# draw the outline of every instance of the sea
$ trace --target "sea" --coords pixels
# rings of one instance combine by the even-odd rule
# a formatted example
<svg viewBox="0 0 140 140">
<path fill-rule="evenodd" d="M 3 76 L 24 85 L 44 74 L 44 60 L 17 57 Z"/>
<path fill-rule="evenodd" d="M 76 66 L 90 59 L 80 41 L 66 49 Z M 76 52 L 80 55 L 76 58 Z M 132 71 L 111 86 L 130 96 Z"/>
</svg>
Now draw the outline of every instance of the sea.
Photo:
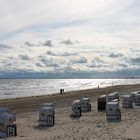
<svg viewBox="0 0 140 140">
<path fill-rule="evenodd" d="M 117 85 L 139 84 L 140 84 L 140 79 L 0 79 L 0 99 L 6 99 L 23 97 L 36 96 L 44 95 L 55 94 L 60 93 L 60 90 L 61 88 L 65 90 L 66 91 L 74 91 L 78 90 L 87 89 L 98 88 L 99 85 L 99 89 L 100 88 Z"/>
</svg>

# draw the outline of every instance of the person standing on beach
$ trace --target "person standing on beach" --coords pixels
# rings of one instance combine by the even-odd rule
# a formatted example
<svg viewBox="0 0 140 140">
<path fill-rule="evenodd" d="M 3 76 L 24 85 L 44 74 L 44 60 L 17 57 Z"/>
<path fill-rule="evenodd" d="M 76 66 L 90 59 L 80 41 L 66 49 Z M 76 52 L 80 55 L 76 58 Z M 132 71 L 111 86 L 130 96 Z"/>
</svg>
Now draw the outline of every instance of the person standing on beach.
<svg viewBox="0 0 140 140">
<path fill-rule="evenodd" d="M 63 94 L 63 89 L 60 89 L 60 94 Z"/>
</svg>

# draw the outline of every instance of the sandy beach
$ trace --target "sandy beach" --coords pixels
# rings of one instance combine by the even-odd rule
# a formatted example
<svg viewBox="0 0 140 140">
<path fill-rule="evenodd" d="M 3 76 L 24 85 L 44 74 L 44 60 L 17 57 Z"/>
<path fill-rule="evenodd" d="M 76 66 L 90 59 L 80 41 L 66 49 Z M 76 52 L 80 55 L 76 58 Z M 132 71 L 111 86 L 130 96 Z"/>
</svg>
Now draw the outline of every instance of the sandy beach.
<svg viewBox="0 0 140 140">
<path fill-rule="evenodd" d="M 6 106 L 10 108 L 13 112 L 17 114 L 17 121 L 16 119 L 17 127 L 17 137 L 12 137 L 7 139 L 14 140 L 140 140 L 140 135 L 139 131 L 140 129 L 140 106 L 135 106 L 131 109 L 125 109 L 121 107 L 121 101 L 120 103 L 120 107 L 122 115 L 122 120 L 119 122 L 106 122 L 106 116 L 105 112 L 97 112 L 97 98 L 101 95 L 110 93 L 116 91 L 120 92 L 120 96 L 124 94 L 128 94 L 132 91 L 136 91 L 139 90 L 140 85 L 121 85 L 119 86 L 114 86 L 105 88 L 95 89 L 84 90 L 68 92 L 62 95 L 57 94 L 53 95 L 44 96 L 28 97 L 23 98 L 11 99 L 0 100 L 0 106 Z M 42 103 L 47 102 L 53 102 L 55 105 L 55 114 L 56 112 L 55 125 L 49 128 L 41 127 L 38 124 L 38 119 L 39 113 L 38 111 Z M 92 111 L 87 113 L 82 113 L 82 116 L 78 119 L 74 119 L 70 117 L 71 111 L 71 103 L 74 99 L 78 99 L 83 96 L 87 96 L 91 99 Z"/>
</svg>

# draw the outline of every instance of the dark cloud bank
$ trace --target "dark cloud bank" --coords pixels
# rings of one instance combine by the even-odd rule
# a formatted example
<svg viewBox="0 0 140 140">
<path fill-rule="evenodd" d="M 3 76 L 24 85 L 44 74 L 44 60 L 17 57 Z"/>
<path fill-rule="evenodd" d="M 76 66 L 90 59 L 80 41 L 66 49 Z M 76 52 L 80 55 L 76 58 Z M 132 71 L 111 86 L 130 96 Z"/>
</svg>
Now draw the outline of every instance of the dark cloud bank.
<svg viewBox="0 0 140 140">
<path fill-rule="evenodd" d="M 134 70 L 124 70 L 126 71 L 122 70 L 113 72 L 100 72 L 94 71 L 90 72 L 80 71 L 76 71 L 70 72 L 70 71 L 50 73 L 51 72 L 46 73 L 40 72 L 28 72 L 24 71 L 14 72 L 1 72 L 0 74 L 0 78 L 12 78 L 17 79 L 19 78 L 26 79 L 30 78 L 35 79 L 59 79 L 63 78 L 78 79 L 86 78 L 88 79 L 93 78 L 91 79 L 96 78 L 140 78 L 140 70 L 138 69 Z"/>
</svg>

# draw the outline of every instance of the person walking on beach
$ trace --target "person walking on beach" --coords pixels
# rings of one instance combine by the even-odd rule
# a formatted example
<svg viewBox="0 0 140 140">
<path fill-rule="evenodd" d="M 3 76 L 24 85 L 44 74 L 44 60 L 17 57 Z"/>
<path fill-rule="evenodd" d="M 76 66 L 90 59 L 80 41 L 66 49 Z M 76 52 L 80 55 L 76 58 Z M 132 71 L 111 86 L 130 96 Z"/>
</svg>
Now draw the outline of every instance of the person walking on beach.
<svg viewBox="0 0 140 140">
<path fill-rule="evenodd" d="M 63 89 L 60 89 L 60 94 L 63 94 Z"/>
</svg>

